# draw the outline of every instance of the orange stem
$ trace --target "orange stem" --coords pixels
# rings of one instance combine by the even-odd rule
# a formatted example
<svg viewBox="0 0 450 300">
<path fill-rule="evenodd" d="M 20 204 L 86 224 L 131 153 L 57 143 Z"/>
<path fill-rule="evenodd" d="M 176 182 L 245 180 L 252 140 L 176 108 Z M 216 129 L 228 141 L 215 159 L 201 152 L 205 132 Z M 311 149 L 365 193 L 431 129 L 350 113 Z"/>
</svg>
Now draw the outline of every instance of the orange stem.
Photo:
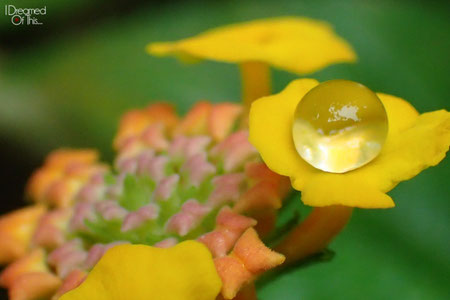
<svg viewBox="0 0 450 300">
<path fill-rule="evenodd" d="M 353 208 L 344 206 L 329 206 L 327 207 L 322 207 L 314 208 L 305 220 L 301 223 L 285 237 L 275 249 L 276 251 L 286 255 L 286 260 L 285 265 L 288 264 L 299 261 L 324 249 L 345 226 L 348 222 L 352 214 Z"/>
<path fill-rule="evenodd" d="M 256 289 L 254 283 L 249 283 L 249 284 L 242 288 L 239 292 L 232 300 L 257 300 Z M 220 295 L 215 299 L 218 300 L 225 300 L 222 295 Z"/>
<path fill-rule="evenodd" d="M 240 64 L 240 68 L 242 81 L 242 93 L 243 101 L 247 109 L 249 109 L 252 102 L 255 100 L 264 96 L 270 95 L 271 91 L 271 85 L 270 68 L 266 63 L 253 61 L 249 61 Z"/>
</svg>

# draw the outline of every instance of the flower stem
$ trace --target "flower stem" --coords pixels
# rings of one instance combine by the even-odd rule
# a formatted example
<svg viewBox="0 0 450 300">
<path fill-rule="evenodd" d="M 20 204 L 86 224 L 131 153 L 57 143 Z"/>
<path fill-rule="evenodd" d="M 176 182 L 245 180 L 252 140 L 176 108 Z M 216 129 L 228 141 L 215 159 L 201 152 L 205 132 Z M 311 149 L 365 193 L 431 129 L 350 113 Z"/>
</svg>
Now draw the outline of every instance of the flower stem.
<svg viewBox="0 0 450 300">
<path fill-rule="evenodd" d="M 286 257 L 285 265 L 299 261 L 324 249 L 332 240 L 345 226 L 349 220 L 352 214 L 353 208 L 344 206 L 330 206 L 326 207 L 320 207 L 314 208 L 307 218 L 289 233 L 274 250 L 285 255 Z"/>
<path fill-rule="evenodd" d="M 261 97 L 269 95 L 271 91 L 271 84 L 270 71 L 269 67 L 266 63 L 253 61 L 249 61 L 240 64 L 240 68 L 242 81 L 242 92 L 243 102 L 248 110 L 253 101 Z"/>
<path fill-rule="evenodd" d="M 254 283 L 249 283 L 241 289 L 237 295 L 232 299 L 230 300 L 257 300 L 256 289 Z M 225 300 L 225 299 L 221 294 L 215 299 L 218 300 Z"/>
</svg>

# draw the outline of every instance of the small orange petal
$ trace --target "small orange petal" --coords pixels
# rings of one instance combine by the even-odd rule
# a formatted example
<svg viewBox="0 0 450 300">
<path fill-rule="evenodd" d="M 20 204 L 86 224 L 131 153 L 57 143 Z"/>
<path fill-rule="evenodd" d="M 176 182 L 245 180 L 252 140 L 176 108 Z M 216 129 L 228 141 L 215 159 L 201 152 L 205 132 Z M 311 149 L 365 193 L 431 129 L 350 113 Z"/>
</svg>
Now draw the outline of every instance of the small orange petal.
<svg viewBox="0 0 450 300">
<path fill-rule="evenodd" d="M 0 284 L 4 287 L 10 287 L 17 278 L 24 274 L 34 272 L 44 272 L 48 271 L 45 261 L 45 252 L 41 249 L 36 249 L 32 251 L 32 252 L 9 265 L 0 275 Z"/>
<path fill-rule="evenodd" d="M 166 137 L 164 125 L 160 123 L 156 123 L 150 125 L 142 132 L 141 137 L 142 142 L 146 144 L 149 147 L 158 151 L 162 151 L 167 149 L 169 145 L 169 143 Z"/>
<path fill-rule="evenodd" d="M 211 151 L 212 155 L 218 158 L 223 158 L 224 171 L 230 172 L 244 167 L 245 163 L 253 159 L 257 159 L 259 155 L 257 151 L 250 143 L 248 139 L 248 130 L 241 130 L 231 134 L 225 139 L 216 145 Z"/>
<path fill-rule="evenodd" d="M 237 119 L 242 112 L 242 106 L 236 104 L 230 103 L 220 103 L 222 104 L 217 104 L 212 107 L 211 113 L 208 121 L 209 131 L 212 136 L 216 141 L 220 141 L 224 139 L 231 131 Z"/>
<path fill-rule="evenodd" d="M 242 195 L 240 199 L 233 208 L 234 211 L 239 212 L 247 212 L 251 211 L 271 208 L 278 209 L 281 207 L 281 199 L 278 194 L 277 187 L 273 184 L 269 182 L 260 182 L 248 190 Z"/>
<path fill-rule="evenodd" d="M 65 239 L 64 232 L 67 227 L 70 217 L 72 213 L 72 210 L 68 208 L 62 209 L 57 209 L 47 213 L 40 219 L 39 224 L 36 229 L 33 236 L 33 245 L 41 246 L 47 249 L 52 249 L 56 248 L 60 246 L 64 243 Z"/>
<path fill-rule="evenodd" d="M 221 257 L 226 255 L 232 248 L 238 239 L 247 228 L 257 225 L 254 219 L 234 213 L 229 207 L 223 207 L 219 213 L 216 219 L 217 224 L 215 230 L 200 237 L 198 240 L 207 246 L 213 255 L 213 257 Z"/>
<path fill-rule="evenodd" d="M 48 155 L 45 161 L 45 166 L 58 168 L 62 169 L 72 164 L 91 164 L 97 161 L 99 156 L 97 150 L 87 149 L 59 149 L 54 151 Z"/>
<path fill-rule="evenodd" d="M 254 274 L 259 274 L 265 271 L 275 267 L 283 263 L 285 259 L 283 255 L 271 250 L 263 244 L 255 230 L 250 227 L 240 238 L 236 244 L 233 250 L 233 254 L 241 260 L 249 271 Z"/>
<path fill-rule="evenodd" d="M 123 144 L 128 138 L 133 137 L 140 134 L 151 122 L 151 121 L 145 112 L 141 110 L 131 110 L 124 115 L 121 120 L 119 127 L 118 132 L 114 140 L 114 148 L 117 149 L 121 148 Z"/>
<path fill-rule="evenodd" d="M 231 256 L 224 256 L 226 257 L 216 258 L 214 261 L 217 271 L 222 281 L 222 296 L 226 299 L 233 299 L 236 295 L 240 288 L 244 285 L 248 283 L 252 280 L 252 274 L 245 268 L 244 264 L 240 260 L 235 257 Z"/>
<path fill-rule="evenodd" d="M 47 299 L 51 297 L 53 293 L 57 290 L 61 283 L 61 280 L 53 274 L 45 272 L 35 272 L 31 273 L 24 274 L 17 278 L 12 285 L 9 290 L 9 296 L 10 300 L 30 300 Z"/>
<path fill-rule="evenodd" d="M 175 130 L 175 134 L 182 134 L 189 135 L 204 134 L 208 133 L 207 129 L 208 125 L 208 121 L 210 114 L 212 110 L 212 106 L 209 102 L 205 101 L 200 101 L 191 109 L 180 123 Z"/>
<path fill-rule="evenodd" d="M 107 169 L 106 165 L 97 163 L 98 155 L 97 151 L 86 149 L 75 150 L 69 149 L 61 149 L 52 152 L 47 158 L 43 166 L 32 175 L 27 185 L 27 194 L 36 202 L 46 202 L 48 194 L 52 194 L 53 199 L 51 200 L 57 204 L 61 202 L 66 203 L 70 202 L 72 194 L 66 191 L 72 187 L 66 187 L 65 184 L 70 186 L 74 184 L 66 184 L 65 182 L 69 177 L 73 180 L 84 181 L 97 172 Z"/>
<path fill-rule="evenodd" d="M 43 202 L 48 188 L 54 181 L 61 177 L 63 173 L 62 170 L 58 169 L 41 168 L 34 172 L 28 182 L 26 189 L 29 196 L 36 202 Z"/>
<path fill-rule="evenodd" d="M 126 113 L 121 119 L 117 135 L 114 140 L 114 148 L 117 149 L 121 148 L 128 139 L 134 137 L 141 135 L 149 125 L 157 123 L 163 124 L 165 129 L 171 131 L 178 122 L 178 119 L 172 105 L 164 103 L 157 103 L 149 106 L 145 109 L 141 110 L 133 110 Z"/>
<path fill-rule="evenodd" d="M 217 271 L 222 280 L 222 296 L 226 299 L 231 299 L 235 297 L 241 288 L 254 280 L 260 274 L 283 263 L 286 258 L 282 255 L 273 251 L 265 246 L 259 238 L 257 232 L 252 228 L 248 228 L 238 240 L 232 252 L 227 256 L 214 259 Z"/>
<path fill-rule="evenodd" d="M 279 190 L 281 198 L 283 197 L 291 190 L 291 186 L 290 181 L 288 177 L 282 176 L 270 170 L 265 163 L 261 162 L 250 162 L 245 165 L 245 172 L 247 176 L 257 182 L 262 181 L 266 181 L 271 182 L 277 186 Z"/>
<path fill-rule="evenodd" d="M 46 209 L 43 205 L 34 205 L 10 213 L 0 217 L 0 263 L 8 262 L 18 258 L 24 255 L 28 249 L 34 231 L 41 216 L 45 213 Z"/>
<path fill-rule="evenodd" d="M 149 117 L 156 122 L 161 122 L 165 124 L 165 125 L 168 129 L 172 129 L 176 126 L 178 122 L 178 118 L 175 112 L 174 106 L 170 104 L 166 103 L 160 103 L 157 103 L 149 105 L 146 109 L 146 111 Z"/>
<path fill-rule="evenodd" d="M 87 275 L 86 273 L 78 269 L 75 269 L 66 277 L 61 285 L 52 298 L 52 300 L 56 300 L 65 293 L 79 286 L 85 279 Z"/>
<path fill-rule="evenodd" d="M 59 207 L 67 207 L 73 204 L 74 197 L 78 191 L 83 185 L 82 181 L 66 178 L 68 179 L 60 179 L 56 181 L 50 185 L 46 194 L 46 198 L 49 203 L 54 206 Z"/>
</svg>

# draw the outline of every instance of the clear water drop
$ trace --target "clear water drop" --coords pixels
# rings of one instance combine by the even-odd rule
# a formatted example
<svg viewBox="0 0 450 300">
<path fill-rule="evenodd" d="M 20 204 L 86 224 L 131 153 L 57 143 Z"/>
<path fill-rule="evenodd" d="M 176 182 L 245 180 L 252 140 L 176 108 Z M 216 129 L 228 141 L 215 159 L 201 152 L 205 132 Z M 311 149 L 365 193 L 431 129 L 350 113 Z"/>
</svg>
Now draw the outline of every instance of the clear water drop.
<svg viewBox="0 0 450 300">
<path fill-rule="evenodd" d="M 297 151 L 303 159 L 316 168 L 327 172 L 342 173 L 358 168 L 370 162 L 379 154 L 386 139 L 388 130 L 388 123 L 386 111 L 382 103 L 375 93 L 363 85 L 356 82 L 345 80 L 332 80 L 320 84 L 308 92 L 301 100 L 296 108 L 293 125 L 293 140 Z"/>
</svg>

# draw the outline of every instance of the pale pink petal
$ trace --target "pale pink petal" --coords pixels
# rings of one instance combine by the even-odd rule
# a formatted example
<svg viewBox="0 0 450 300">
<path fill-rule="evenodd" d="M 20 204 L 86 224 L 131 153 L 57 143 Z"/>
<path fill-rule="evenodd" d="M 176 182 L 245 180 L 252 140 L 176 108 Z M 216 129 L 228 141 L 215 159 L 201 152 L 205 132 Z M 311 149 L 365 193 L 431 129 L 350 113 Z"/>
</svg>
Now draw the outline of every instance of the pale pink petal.
<svg viewBox="0 0 450 300">
<path fill-rule="evenodd" d="M 120 206 L 116 201 L 112 200 L 106 200 L 98 202 L 97 202 L 95 207 L 96 207 L 97 212 L 106 220 L 121 219 L 128 213 L 126 209 Z"/>
<path fill-rule="evenodd" d="M 181 168 L 181 172 L 187 172 L 191 184 L 198 187 L 206 178 L 206 177 L 216 173 L 216 169 L 214 165 L 208 162 L 205 153 L 198 153 L 191 157 L 185 162 Z"/>
<path fill-rule="evenodd" d="M 158 182 L 164 178 L 165 176 L 165 168 L 168 161 L 168 157 L 164 156 L 154 156 L 150 161 L 147 167 L 146 173 L 154 180 Z"/>
<path fill-rule="evenodd" d="M 89 183 L 85 185 L 84 185 L 79 191 L 76 197 L 78 201 L 93 202 L 94 202 L 101 198 L 103 194 L 104 188 L 101 184 L 95 183 Z"/>
<path fill-rule="evenodd" d="M 229 172 L 240 168 L 246 162 L 253 157 L 257 157 L 258 153 L 256 149 L 252 146 L 248 140 L 248 131 L 242 130 L 232 134 L 223 141 L 214 147 L 211 152 L 214 155 L 223 157 L 224 163 L 224 167 L 225 171 Z"/>
<path fill-rule="evenodd" d="M 127 214 L 122 224 L 121 229 L 122 232 L 126 232 L 134 229 L 139 227 L 147 221 L 157 219 L 159 212 L 159 207 L 155 204 L 149 204 L 142 207 L 138 210 Z"/>
<path fill-rule="evenodd" d="M 221 232 L 219 231 L 213 231 L 203 235 L 199 238 L 198 237 L 198 241 L 206 245 L 211 252 L 214 258 L 219 257 L 225 256 L 232 246 L 232 244 L 227 242 L 226 236 Z"/>
<path fill-rule="evenodd" d="M 214 189 L 208 198 L 208 202 L 215 206 L 218 206 L 228 202 L 237 202 L 240 196 L 242 186 L 246 176 L 242 173 L 232 173 L 215 177 L 213 180 Z"/>
<path fill-rule="evenodd" d="M 116 166 L 117 170 L 122 173 L 126 173 L 135 174 L 138 168 L 138 163 L 136 158 L 134 157 L 131 157 L 127 158 L 121 159 L 117 161 Z"/>
<path fill-rule="evenodd" d="M 199 203 L 197 200 L 193 199 L 189 199 L 183 204 L 181 208 L 182 212 L 190 214 L 196 217 L 202 217 L 211 211 L 211 207 L 206 206 Z"/>
<path fill-rule="evenodd" d="M 55 250 L 49 254 L 48 259 L 49 264 L 55 267 L 57 273 L 59 277 L 65 278 L 69 273 L 75 269 L 80 268 L 84 265 L 83 264 L 87 257 L 87 253 L 82 249 L 80 240 L 73 240 L 65 244 Z"/>
<path fill-rule="evenodd" d="M 192 137 L 188 138 L 180 135 L 176 137 L 171 144 L 168 151 L 170 156 L 174 158 L 183 158 L 187 159 L 196 154 L 204 152 L 211 142 L 211 138 L 208 136 L 200 136 Z"/>
<path fill-rule="evenodd" d="M 197 223 L 196 221 L 196 217 L 187 213 L 180 212 L 172 216 L 168 221 L 166 227 L 167 231 L 170 232 L 176 233 L 181 236 L 185 236 L 189 231 L 195 227 Z"/>
<path fill-rule="evenodd" d="M 33 237 L 33 244 L 41 246 L 47 248 L 55 248 L 61 246 L 65 242 L 66 238 L 64 233 L 70 220 L 72 212 L 71 208 L 63 208 L 51 211 L 45 214 L 40 220 Z"/>
<path fill-rule="evenodd" d="M 104 245 L 106 244 L 97 244 L 93 245 L 89 251 L 86 259 L 84 263 L 84 267 L 87 269 L 90 269 L 95 266 L 96 262 L 97 263 L 107 250 L 117 245 L 127 244 L 130 242 L 124 241 L 117 241 Z"/>
<path fill-rule="evenodd" d="M 159 206 L 153 203 L 151 203 L 147 205 L 141 207 L 137 212 L 145 218 L 145 220 L 156 220 L 159 214 Z"/>
<path fill-rule="evenodd" d="M 96 244 L 92 246 L 89 251 L 86 259 L 84 263 L 84 268 L 89 269 L 91 269 L 100 259 L 103 255 L 105 251 L 105 245 L 101 244 Z"/>
<path fill-rule="evenodd" d="M 185 136 L 180 135 L 176 137 L 175 137 L 171 144 L 170 145 L 168 151 L 169 155 L 173 158 L 177 158 L 185 156 L 183 155 L 186 144 L 188 140 Z"/>
<path fill-rule="evenodd" d="M 169 144 L 169 143 L 166 138 L 164 132 L 164 125 L 160 123 L 154 123 L 146 128 L 143 132 L 141 136 L 141 140 L 148 146 L 158 151 L 166 150 L 168 148 Z"/>
<path fill-rule="evenodd" d="M 178 243 L 178 240 L 175 238 L 167 238 L 155 244 L 154 247 L 163 248 L 168 248 L 174 246 Z"/>
<path fill-rule="evenodd" d="M 163 201 L 168 199 L 172 194 L 175 190 L 179 181 L 179 177 L 180 178 L 178 174 L 174 174 L 169 176 L 162 179 L 158 184 L 156 188 L 154 193 L 154 197 L 156 201 Z"/>
<path fill-rule="evenodd" d="M 208 136 L 197 136 L 188 139 L 185 145 L 185 150 L 184 154 L 186 158 L 190 158 L 190 157 L 200 153 L 204 153 L 207 147 L 211 142 L 211 138 Z"/>
<path fill-rule="evenodd" d="M 256 225 L 256 221 L 254 219 L 238 214 L 234 212 L 229 207 L 225 207 L 221 209 L 216 218 L 216 222 L 218 226 L 224 227 L 234 232 L 238 233 L 238 235 L 242 234 L 248 228 Z"/>
<path fill-rule="evenodd" d="M 75 206 L 73 215 L 69 226 L 72 231 L 82 231 L 87 230 L 85 223 L 86 220 L 94 221 L 96 217 L 94 212 L 94 208 L 92 203 L 86 202 L 80 202 L 75 205 Z"/>
<path fill-rule="evenodd" d="M 154 150 L 150 149 L 144 151 L 140 154 L 139 155 L 137 159 L 138 168 L 137 172 L 138 174 L 142 174 L 146 171 L 151 160 L 155 155 Z"/>
</svg>

